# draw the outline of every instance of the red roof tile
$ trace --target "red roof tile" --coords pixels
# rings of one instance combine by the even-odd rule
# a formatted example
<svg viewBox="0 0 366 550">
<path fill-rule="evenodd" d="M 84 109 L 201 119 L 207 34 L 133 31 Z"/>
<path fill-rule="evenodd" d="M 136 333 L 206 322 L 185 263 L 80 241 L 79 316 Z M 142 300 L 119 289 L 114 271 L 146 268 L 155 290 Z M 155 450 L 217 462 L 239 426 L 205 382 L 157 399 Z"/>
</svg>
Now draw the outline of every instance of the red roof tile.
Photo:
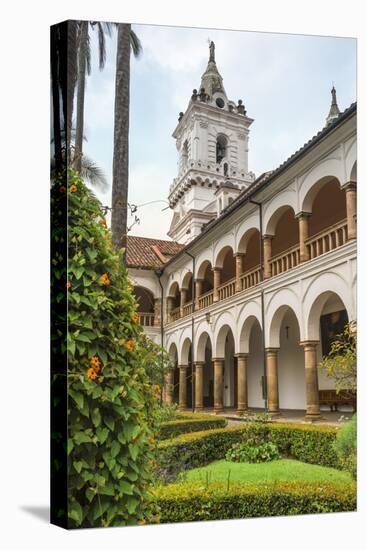
<svg viewBox="0 0 366 550">
<path fill-rule="evenodd" d="M 151 269 L 160 267 L 168 261 L 185 246 L 174 241 L 163 240 L 133 236 L 127 236 L 127 267 L 134 267 Z"/>
</svg>

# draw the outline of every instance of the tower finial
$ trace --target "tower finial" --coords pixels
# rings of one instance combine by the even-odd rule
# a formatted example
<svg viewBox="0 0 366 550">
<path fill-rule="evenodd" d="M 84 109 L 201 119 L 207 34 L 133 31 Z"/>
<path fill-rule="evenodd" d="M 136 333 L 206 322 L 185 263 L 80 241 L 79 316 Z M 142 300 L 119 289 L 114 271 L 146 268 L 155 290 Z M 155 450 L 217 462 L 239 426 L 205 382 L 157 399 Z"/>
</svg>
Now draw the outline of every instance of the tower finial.
<svg viewBox="0 0 366 550">
<path fill-rule="evenodd" d="M 336 90 L 333 83 L 332 89 L 331 90 L 332 100 L 330 110 L 326 120 L 326 124 L 328 125 L 340 115 L 340 111 L 338 106 L 337 103 Z"/>
<path fill-rule="evenodd" d="M 213 41 L 211 41 L 210 44 L 209 49 L 210 51 L 209 62 L 211 62 L 215 63 L 215 45 Z"/>
</svg>

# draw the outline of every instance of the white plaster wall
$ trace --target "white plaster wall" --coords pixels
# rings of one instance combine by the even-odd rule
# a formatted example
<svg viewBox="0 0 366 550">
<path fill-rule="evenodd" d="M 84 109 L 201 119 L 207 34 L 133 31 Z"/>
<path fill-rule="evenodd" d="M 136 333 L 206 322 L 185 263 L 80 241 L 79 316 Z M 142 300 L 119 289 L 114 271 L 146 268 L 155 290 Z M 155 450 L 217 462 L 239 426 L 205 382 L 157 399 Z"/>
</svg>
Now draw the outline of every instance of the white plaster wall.
<svg viewBox="0 0 366 550">
<path fill-rule="evenodd" d="M 306 397 L 305 376 L 304 353 L 303 349 L 299 344 L 300 336 L 298 323 L 295 316 L 292 311 L 288 311 L 285 315 L 282 322 L 280 330 L 280 348 L 278 354 L 279 401 L 280 409 L 306 409 Z"/>
<path fill-rule="evenodd" d="M 248 387 L 248 403 L 249 407 L 255 407 L 264 408 L 264 401 L 262 395 L 262 390 L 261 381 L 263 374 L 263 356 L 261 340 L 261 331 L 259 326 L 255 325 L 252 330 L 250 338 L 249 355 L 247 365 Z"/>
</svg>

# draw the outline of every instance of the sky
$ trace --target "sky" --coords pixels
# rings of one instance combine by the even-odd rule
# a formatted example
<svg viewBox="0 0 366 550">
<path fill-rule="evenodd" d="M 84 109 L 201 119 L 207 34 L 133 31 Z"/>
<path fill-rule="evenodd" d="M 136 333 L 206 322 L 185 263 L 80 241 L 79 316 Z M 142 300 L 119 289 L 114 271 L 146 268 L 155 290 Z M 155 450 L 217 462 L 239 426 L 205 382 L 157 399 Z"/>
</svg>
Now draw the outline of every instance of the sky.
<svg viewBox="0 0 366 550">
<path fill-rule="evenodd" d="M 134 235 L 166 239 L 172 215 L 167 200 L 169 187 L 177 172 L 177 153 L 172 133 L 176 126 L 179 112 L 186 110 L 193 88 L 199 88 L 201 76 L 207 65 L 209 52 L 208 40 L 214 40 L 216 47 L 216 62 L 229 99 L 242 99 L 249 117 L 254 118 L 249 137 L 249 169 L 257 176 L 278 166 L 323 127 L 330 107 L 332 85 L 336 86 L 339 109 L 343 110 L 356 100 L 356 39 L 343 38 L 175 27 L 146 25 L 133 25 L 134 30 L 142 42 L 143 52 L 139 59 L 131 58 L 129 203 L 139 206 L 136 213 L 141 223 L 133 225 L 129 234 Z M 92 37 L 92 74 L 87 80 L 85 106 L 85 151 L 106 173 L 110 186 L 106 194 L 96 193 L 104 205 L 110 205 L 112 177 L 114 96 L 115 80 L 116 31 L 107 42 L 107 62 L 103 71 L 99 71 L 96 35 Z"/>
</svg>

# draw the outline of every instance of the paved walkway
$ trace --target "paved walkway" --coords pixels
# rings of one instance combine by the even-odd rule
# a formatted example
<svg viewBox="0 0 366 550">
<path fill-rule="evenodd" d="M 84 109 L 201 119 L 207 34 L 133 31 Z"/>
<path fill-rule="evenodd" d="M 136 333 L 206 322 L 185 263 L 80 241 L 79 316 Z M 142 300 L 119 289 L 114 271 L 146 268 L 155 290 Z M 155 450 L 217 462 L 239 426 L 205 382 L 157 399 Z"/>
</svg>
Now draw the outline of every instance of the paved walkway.
<svg viewBox="0 0 366 550">
<path fill-rule="evenodd" d="M 321 418 L 316 421 L 305 420 L 305 410 L 281 410 L 281 416 L 273 418 L 273 421 L 280 422 L 299 423 L 308 424 L 310 423 L 328 425 L 335 425 L 339 426 L 342 420 L 350 420 L 354 412 L 351 408 L 343 407 L 342 411 L 331 412 L 328 410 L 321 411 Z M 238 416 L 235 408 L 226 408 L 223 413 L 220 413 L 216 416 L 223 416 L 227 418 L 229 426 L 236 426 L 240 422 L 242 422 L 242 418 Z M 262 409 L 250 409 L 249 413 L 259 414 L 263 414 L 264 410 Z M 203 412 L 207 414 L 216 414 L 212 408 L 206 408 Z"/>
</svg>

